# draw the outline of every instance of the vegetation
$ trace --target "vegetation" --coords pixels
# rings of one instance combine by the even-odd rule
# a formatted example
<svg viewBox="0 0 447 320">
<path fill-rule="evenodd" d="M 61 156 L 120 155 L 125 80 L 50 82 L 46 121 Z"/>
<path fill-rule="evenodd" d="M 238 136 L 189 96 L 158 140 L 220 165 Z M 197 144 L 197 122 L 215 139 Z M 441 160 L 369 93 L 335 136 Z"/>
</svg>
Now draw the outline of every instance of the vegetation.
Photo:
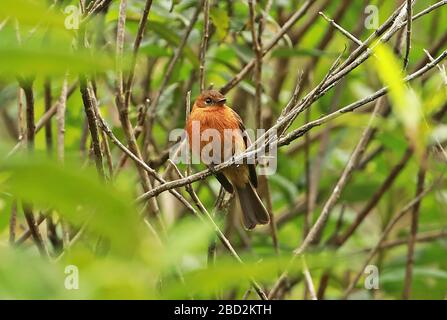
<svg viewBox="0 0 447 320">
<path fill-rule="evenodd" d="M 0 10 L 0 299 L 80 299 L 445 299 L 447 292 L 447 186 L 445 176 L 447 127 L 444 122 L 447 109 L 447 75 L 444 67 L 447 56 L 447 1 L 252 0 L 230 1 L 194 0 L 173 1 L 131 0 L 2 0 Z M 211 86 L 227 96 L 227 103 L 241 115 L 247 128 L 277 130 L 269 145 L 277 148 L 277 170 L 272 175 L 260 175 L 258 191 L 271 216 L 271 224 L 248 231 L 242 227 L 237 200 L 223 190 L 212 174 L 232 164 L 231 159 L 211 170 L 200 164 L 190 166 L 172 161 L 177 142 L 169 138 L 174 129 L 184 127 L 187 111 L 200 91 Z"/>
</svg>

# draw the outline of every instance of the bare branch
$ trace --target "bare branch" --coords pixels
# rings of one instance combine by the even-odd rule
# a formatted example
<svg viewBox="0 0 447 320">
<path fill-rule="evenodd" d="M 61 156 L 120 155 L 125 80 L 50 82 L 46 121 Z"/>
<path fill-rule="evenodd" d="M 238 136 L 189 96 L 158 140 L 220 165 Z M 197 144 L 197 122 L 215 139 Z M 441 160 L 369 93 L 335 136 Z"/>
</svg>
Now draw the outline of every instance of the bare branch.
<svg viewBox="0 0 447 320">
<path fill-rule="evenodd" d="M 102 155 L 96 121 L 95 111 L 96 107 L 96 101 L 88 88 L 87 80 L 84 75 L 80 75 L 80 80 L 79 78 L 80 85 L 80 89 L 84 106 L 84 108 L 88 123 L 88 127 L 92 138 L 93 152 L 94 150 L 96 168 L 100 177 L 104 180 L 104 173 Z"/>
</svg>

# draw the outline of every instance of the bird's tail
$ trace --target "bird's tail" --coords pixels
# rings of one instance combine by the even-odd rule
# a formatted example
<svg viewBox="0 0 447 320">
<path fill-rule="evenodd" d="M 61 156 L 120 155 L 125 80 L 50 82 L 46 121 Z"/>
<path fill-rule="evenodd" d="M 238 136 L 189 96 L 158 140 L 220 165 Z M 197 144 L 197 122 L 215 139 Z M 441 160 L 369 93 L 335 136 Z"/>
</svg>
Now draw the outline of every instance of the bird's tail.
<svg viewBox="0 0 447 320">
<path fill-rule="evenodd" d="M 266 209 L 255 190 L 251 184 L 252 183 L 248 183 L 243 187 L 238 187 L 236 188 L 240 203 L 242 211 L 242 218 L 244 226 L 248 229 L 252 229 L 258 224 L 265 224 L 269 223 L 269 215 Z"/>
</svg>

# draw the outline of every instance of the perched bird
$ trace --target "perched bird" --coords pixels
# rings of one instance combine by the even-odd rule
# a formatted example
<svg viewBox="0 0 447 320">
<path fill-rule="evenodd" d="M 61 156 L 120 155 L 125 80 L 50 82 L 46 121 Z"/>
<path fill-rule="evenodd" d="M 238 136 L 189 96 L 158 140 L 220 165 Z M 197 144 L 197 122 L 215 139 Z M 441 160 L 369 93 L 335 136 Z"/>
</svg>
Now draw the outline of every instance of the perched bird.
<svg viewBox="0 0 447 320">
<path fill-rule="evenodd" d="M 186 128 L 192 153 L 200 157 L 202 162 L 206 163 L 203 158 L 202 150 L 207 146 L 212 145 L 212 151 L 220 163 L 225 161 L 236 155 L 243 153 L 249 144 L 248 136 L 243 134 L 245 132 L 245 128 L 239 115 L 226 105 L 226 97 L 216 90 L 208 90 L 201 93 L 194 103 L 192 110 L 187 120 Z M 246 162 L 241 164 L 235 164 L 220 171 L 214 174 L 226 191 L 231 193 L 236 192 L 239 199 L 242 212 L 242 219 L 244 226 L 248 229 L 252 229 L 258 224 L 265 224 L 269 223 L 269 216 L 265 207 L 259 197 L 255 189 L 257 186 L 257 178 L 255 164 L 246 164 Z M 213 129 L 221 139 L 212 139 L 206 133 L 207 129 Z M 194 125 L 200 124 L 200 130 L 193 130 Z M 193 144 L 193 139 L 200 139 L 198 144 Z M 212 163 L 211 166 L 219 163 Z"/>
</svg>

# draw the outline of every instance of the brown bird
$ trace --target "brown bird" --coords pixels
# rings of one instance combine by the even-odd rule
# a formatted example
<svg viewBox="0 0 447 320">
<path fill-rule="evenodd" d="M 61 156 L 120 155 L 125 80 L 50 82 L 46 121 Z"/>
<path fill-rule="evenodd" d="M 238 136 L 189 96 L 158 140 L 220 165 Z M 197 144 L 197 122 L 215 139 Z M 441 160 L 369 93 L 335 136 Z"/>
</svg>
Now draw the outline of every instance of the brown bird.
<svg viewBox="0 0 447 320">
<path fill-rule="evenodd" d="M 250 143 L 247 135 L 244 135 L 245 128 L 239 115 L 226 105 L 226 97 L 216 90 L 208 90 L 203 92 L 196 100 L 187 121 L 186 128 L 192 153 L 200 157 L 202 162 L 212 165 L 218 164 L 244 152 Z M 255 189 L 257 186 L 257 178 L 255 164 L 247 164 L 243 163 L 230 166 L 214 174 L 226 191 L 232 193 L 236 190 L 242 211 L 242 219 L 244 226 L 248 229 L 252 229 L 258 224 L 265 224 L 269 223 L 269 216 L 265 207 L 259 197 Z M 212 150 L 207 154 L 213 158 L 213 163 L 207 163 L 204 155 L 208 149 Z M 219 139 L 209 138 L 212 137 L 207 129 L 213 129 Z M 194 131 L 194 125 L 200 124 L 200 131 Z M 197 138 L 200 143 L 194 145 L 193 140 Z"/>
</svg>

